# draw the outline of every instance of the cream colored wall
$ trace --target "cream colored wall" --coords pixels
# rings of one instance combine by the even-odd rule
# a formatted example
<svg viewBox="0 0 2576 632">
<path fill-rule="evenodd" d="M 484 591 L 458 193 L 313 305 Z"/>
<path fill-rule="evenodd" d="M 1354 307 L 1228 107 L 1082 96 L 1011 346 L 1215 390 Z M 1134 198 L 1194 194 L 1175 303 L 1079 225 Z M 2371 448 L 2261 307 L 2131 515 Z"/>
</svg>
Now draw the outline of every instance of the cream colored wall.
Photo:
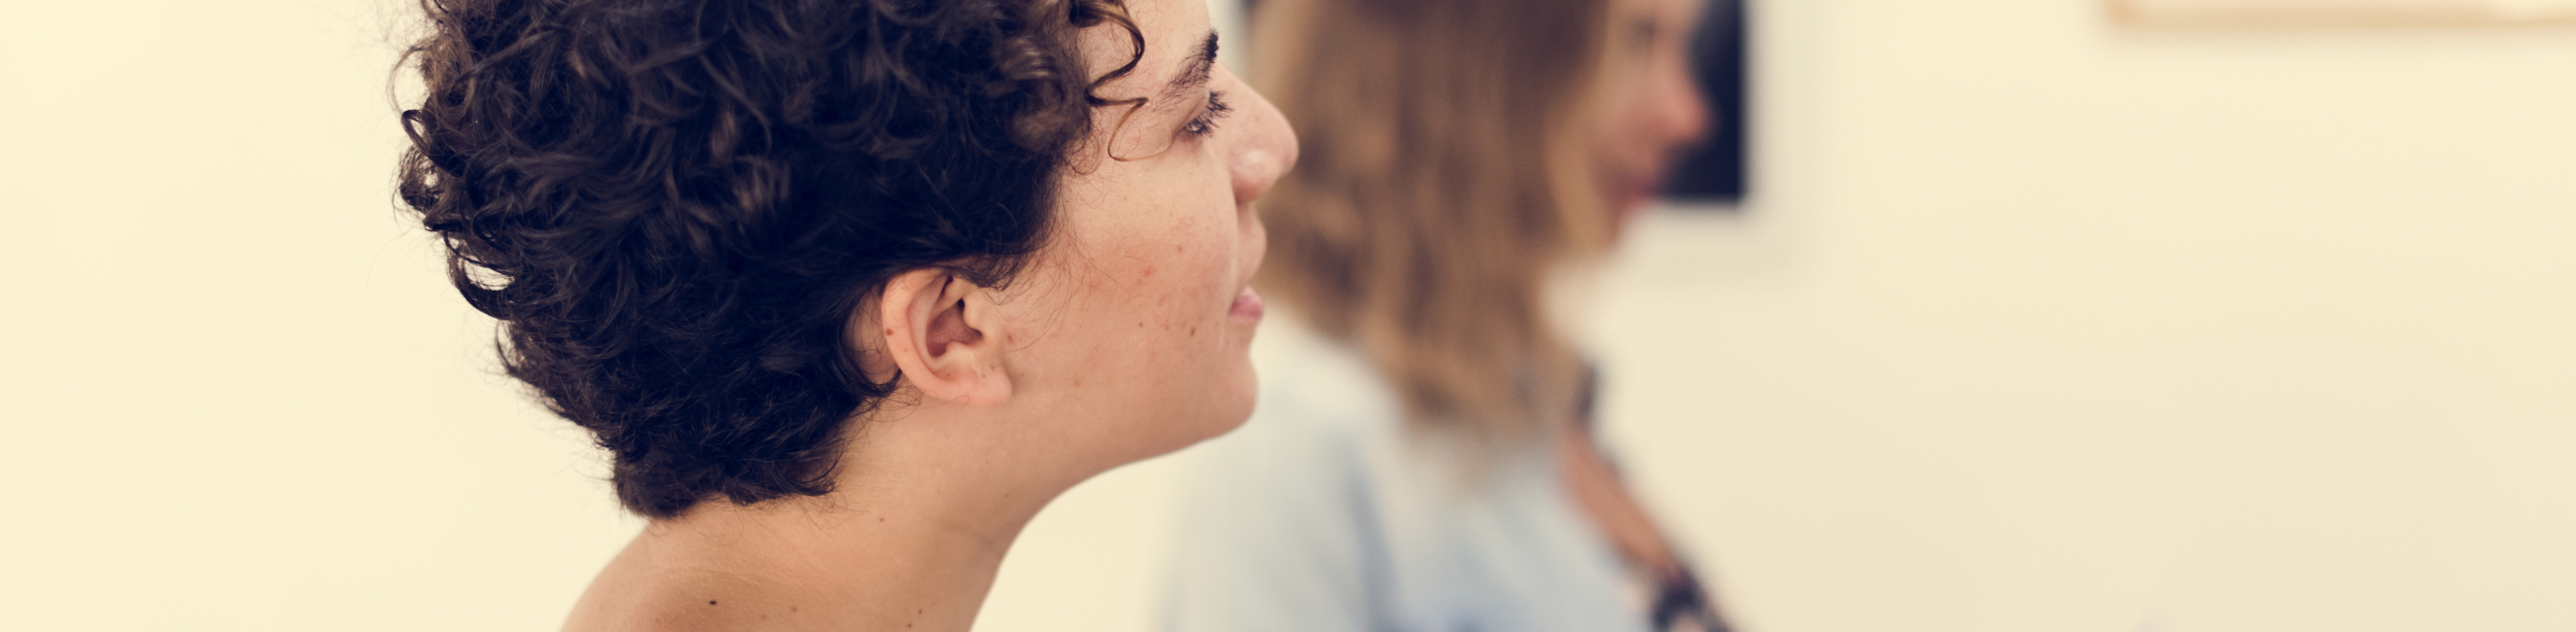
<svg viewBox="0 0 2576 632">
<path fill-rule="evenodd" d="M 583 436 L 537 411 L 490 371 L 490 326 L 444 287 L 431 242 L 393 210 L 392 161 L 402 139 L 386 89 L 393 61 L 379 2 L 248 0 L 224 2 L 0 2 L 0 220 L 6 348 L 0 366 L 0 478 L 8 487 L 0 519 L 0 630 L 552 630 L 588 577 L 638 524 L 620 518 Z"/>
<path fill-rule="evenodd" d="M 2576 29 L 2141 33 L 2114 29 L 2089 0 L 1786 0 L 1765 4 L 1760 20 L 1759 196 L 1740 214 L 1651 215 L 1601 284 L 1595 336 L 1610 375 L 1607 430 L 1751 632 L 1917 630 L 2003 631 L 2556 630 L 2576 628 L 2576 543 L 2576 253 Z M 489 370 L 488 326 L 444 288 L 431 245 L 391 210 L 389 160 L 401 141 L 382 90 L 389 60 L 377 0 L 0 4 L 0 207 L 14 224 L 0 266 L 14 272 L 0 315 L 11 333 L 0 372 L 0 479 L 13 483 L 0 523 L 0 630 L 552 629 L 590 574 L 638 524 L 618 514 L 582 436 L 538 412 Z M 1031 525 L 1004 570 L 979 627 L 985 631 L 1144 629 L 1183 455 L 1117 470 L 1074 490 Z"/>
<path fill-rule="evenodd" d="M 2027 631 L 2576 630 L 2576 409 L 2576 29 L 2145 32 L 2112 27 L 2092 1 L 1805 0 L 1761 5 L 1759 196 L 1741 217 L 1658 216 L 1607 285 L 1599 329 L 1612 368 L 1611 427 L 1644 484 L 1710 564 L 1748 629 Z"/>
</svg>

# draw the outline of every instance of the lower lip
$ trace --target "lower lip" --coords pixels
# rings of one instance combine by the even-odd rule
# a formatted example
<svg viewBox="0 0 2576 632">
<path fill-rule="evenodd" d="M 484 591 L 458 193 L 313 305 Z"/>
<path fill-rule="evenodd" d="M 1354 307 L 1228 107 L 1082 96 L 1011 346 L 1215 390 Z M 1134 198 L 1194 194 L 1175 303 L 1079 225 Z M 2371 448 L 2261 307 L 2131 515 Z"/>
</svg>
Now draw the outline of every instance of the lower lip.
<svg viewBox="0 0 2576 632">
<path fill-rule="evenodd" d="M 1265 309 L 1263 299 L 1253 288 L 1246 287 L 1239 293 L 1230 306 L 1229 313 L 1234 317 L 1253 321 L 1257 321 L 1264 317 Z"/>
<path fill-rule="evenodd" d="M 1651 189 L 1633 191 L 1625 199 L 1620 209 L 1622 215 L 1633 215 L 1641 212 L 1655 201 L 1657 196 Z"/>
<path fill-rule="evenodd" d="M 1659 196 L 1661 187 L 1659 182 L 1651 179 L 1634 182 L 1629 189 L 1626 201 L 1626 210 L 1633 213 L 1654 202 Z"/>
</svg>

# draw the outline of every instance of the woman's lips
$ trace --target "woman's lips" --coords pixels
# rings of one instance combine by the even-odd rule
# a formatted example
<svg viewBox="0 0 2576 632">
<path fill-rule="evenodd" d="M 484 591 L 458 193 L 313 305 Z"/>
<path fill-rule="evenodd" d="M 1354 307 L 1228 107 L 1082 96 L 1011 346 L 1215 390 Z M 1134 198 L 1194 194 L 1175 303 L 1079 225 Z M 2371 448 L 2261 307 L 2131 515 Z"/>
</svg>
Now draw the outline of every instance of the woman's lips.
<svg viewBox="0 0 2576 632">
<path fill-rule="evenodd" d="M 1623 213 L 1635 213 L 1649 205 L 1658 197 L 1659 187 L 1651 186 L 1632 187 L 1621 200 L 1621 209 Z"/>
<path fill-rule="evenodd" d="M 1657 172 L 1645 170 L 1627 170 L 1620 176 L 1614 176 L 1612 181 L 1617 183 L 1612 192 L 1612 202 L 1617 213 L 1622 216 L 1635 213 L 1650 204 L 1660 196 L 1663 185 L 1661 177 L 1649 175 L 1633 175 L 1643 173 L 1651 174 Z"/>
<path fill-rule="evenodd" d="M 1261 319 L 1265 312 L 1265 306 L 1262 298 L 1253 288 L 1246 286 L 1236 297 L 1230 306 L 1229 313 L 1234 317 L 1248 320 L 1257 321 Z"/>
</svg>

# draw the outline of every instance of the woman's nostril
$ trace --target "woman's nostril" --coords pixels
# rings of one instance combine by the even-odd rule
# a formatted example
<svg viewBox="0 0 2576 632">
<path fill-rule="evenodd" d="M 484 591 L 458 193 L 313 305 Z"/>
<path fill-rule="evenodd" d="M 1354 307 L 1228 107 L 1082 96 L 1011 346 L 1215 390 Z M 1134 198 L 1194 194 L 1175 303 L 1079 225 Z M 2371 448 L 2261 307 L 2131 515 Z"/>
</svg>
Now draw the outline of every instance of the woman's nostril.
<svg viewBox="0 0 2576 632">
<path fill-rule="evenodd" d="M 1678 98 L 1670 99 L 1663 118 L 1670 133 L 1683 143 L 1695 142 L 1706 136 L 1711 130 L 1711 118 L 1707 109 L 1707 103 L 1696 89 L 1685 82 L 1678 93 Z"/>
</svg>

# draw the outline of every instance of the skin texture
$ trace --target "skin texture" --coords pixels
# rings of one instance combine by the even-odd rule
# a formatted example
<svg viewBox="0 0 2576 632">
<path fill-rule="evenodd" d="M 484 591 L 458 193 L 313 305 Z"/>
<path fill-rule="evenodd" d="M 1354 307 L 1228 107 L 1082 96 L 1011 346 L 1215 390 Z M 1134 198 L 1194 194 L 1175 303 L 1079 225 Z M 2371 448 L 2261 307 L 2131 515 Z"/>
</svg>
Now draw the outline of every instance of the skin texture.
<svg viewBox="0 0 2576 632">
<path fill-rule="evenodd" d="M 856 427 L 831 494 L 744 506 L 706 502 L 679 518 L 653 521 L 596 578 L 565 625 L 565 630 L 967 630 L 1013 538 L 1044 504 L 1071 486 L 1111 467 L 1165 453 L 1229 431 L 1249 415 L 1256 390 L 1246 350 L 1260 317 L 1259 298 L 1247 290 L 1263 254 L 1263 231 L 1251 204 L 1296 160 L 1296 140 L 1278 111 L 1220 65 L 1203 85 L 1173 85 L 1211 32 L 1204 5 L 1196 0 L 1130 0 L 1130 13 L 1147 38 L 1145 58 L 1136 71 L 1099 91 L 1106 98 L 1149 97 L 1143 109 L 1099 108 L 1100 129 L 1063 180 L 1057 232 L 1028 269 L 1006 287 L 982 287 L 942 270 L 916 270 L 895 277 L 851 322 L 850 332 L 874 378 L 901 374 L 903 389 Z M 1083 45 L 1096 73 L 1104 73 L 1131 51 L 1124 33 L 1108 27 L 1086 30 Z M 1207 115 L 1211 89 L 1231 107 L 1204 136 L 1190 123 Z"/>
</svg>

